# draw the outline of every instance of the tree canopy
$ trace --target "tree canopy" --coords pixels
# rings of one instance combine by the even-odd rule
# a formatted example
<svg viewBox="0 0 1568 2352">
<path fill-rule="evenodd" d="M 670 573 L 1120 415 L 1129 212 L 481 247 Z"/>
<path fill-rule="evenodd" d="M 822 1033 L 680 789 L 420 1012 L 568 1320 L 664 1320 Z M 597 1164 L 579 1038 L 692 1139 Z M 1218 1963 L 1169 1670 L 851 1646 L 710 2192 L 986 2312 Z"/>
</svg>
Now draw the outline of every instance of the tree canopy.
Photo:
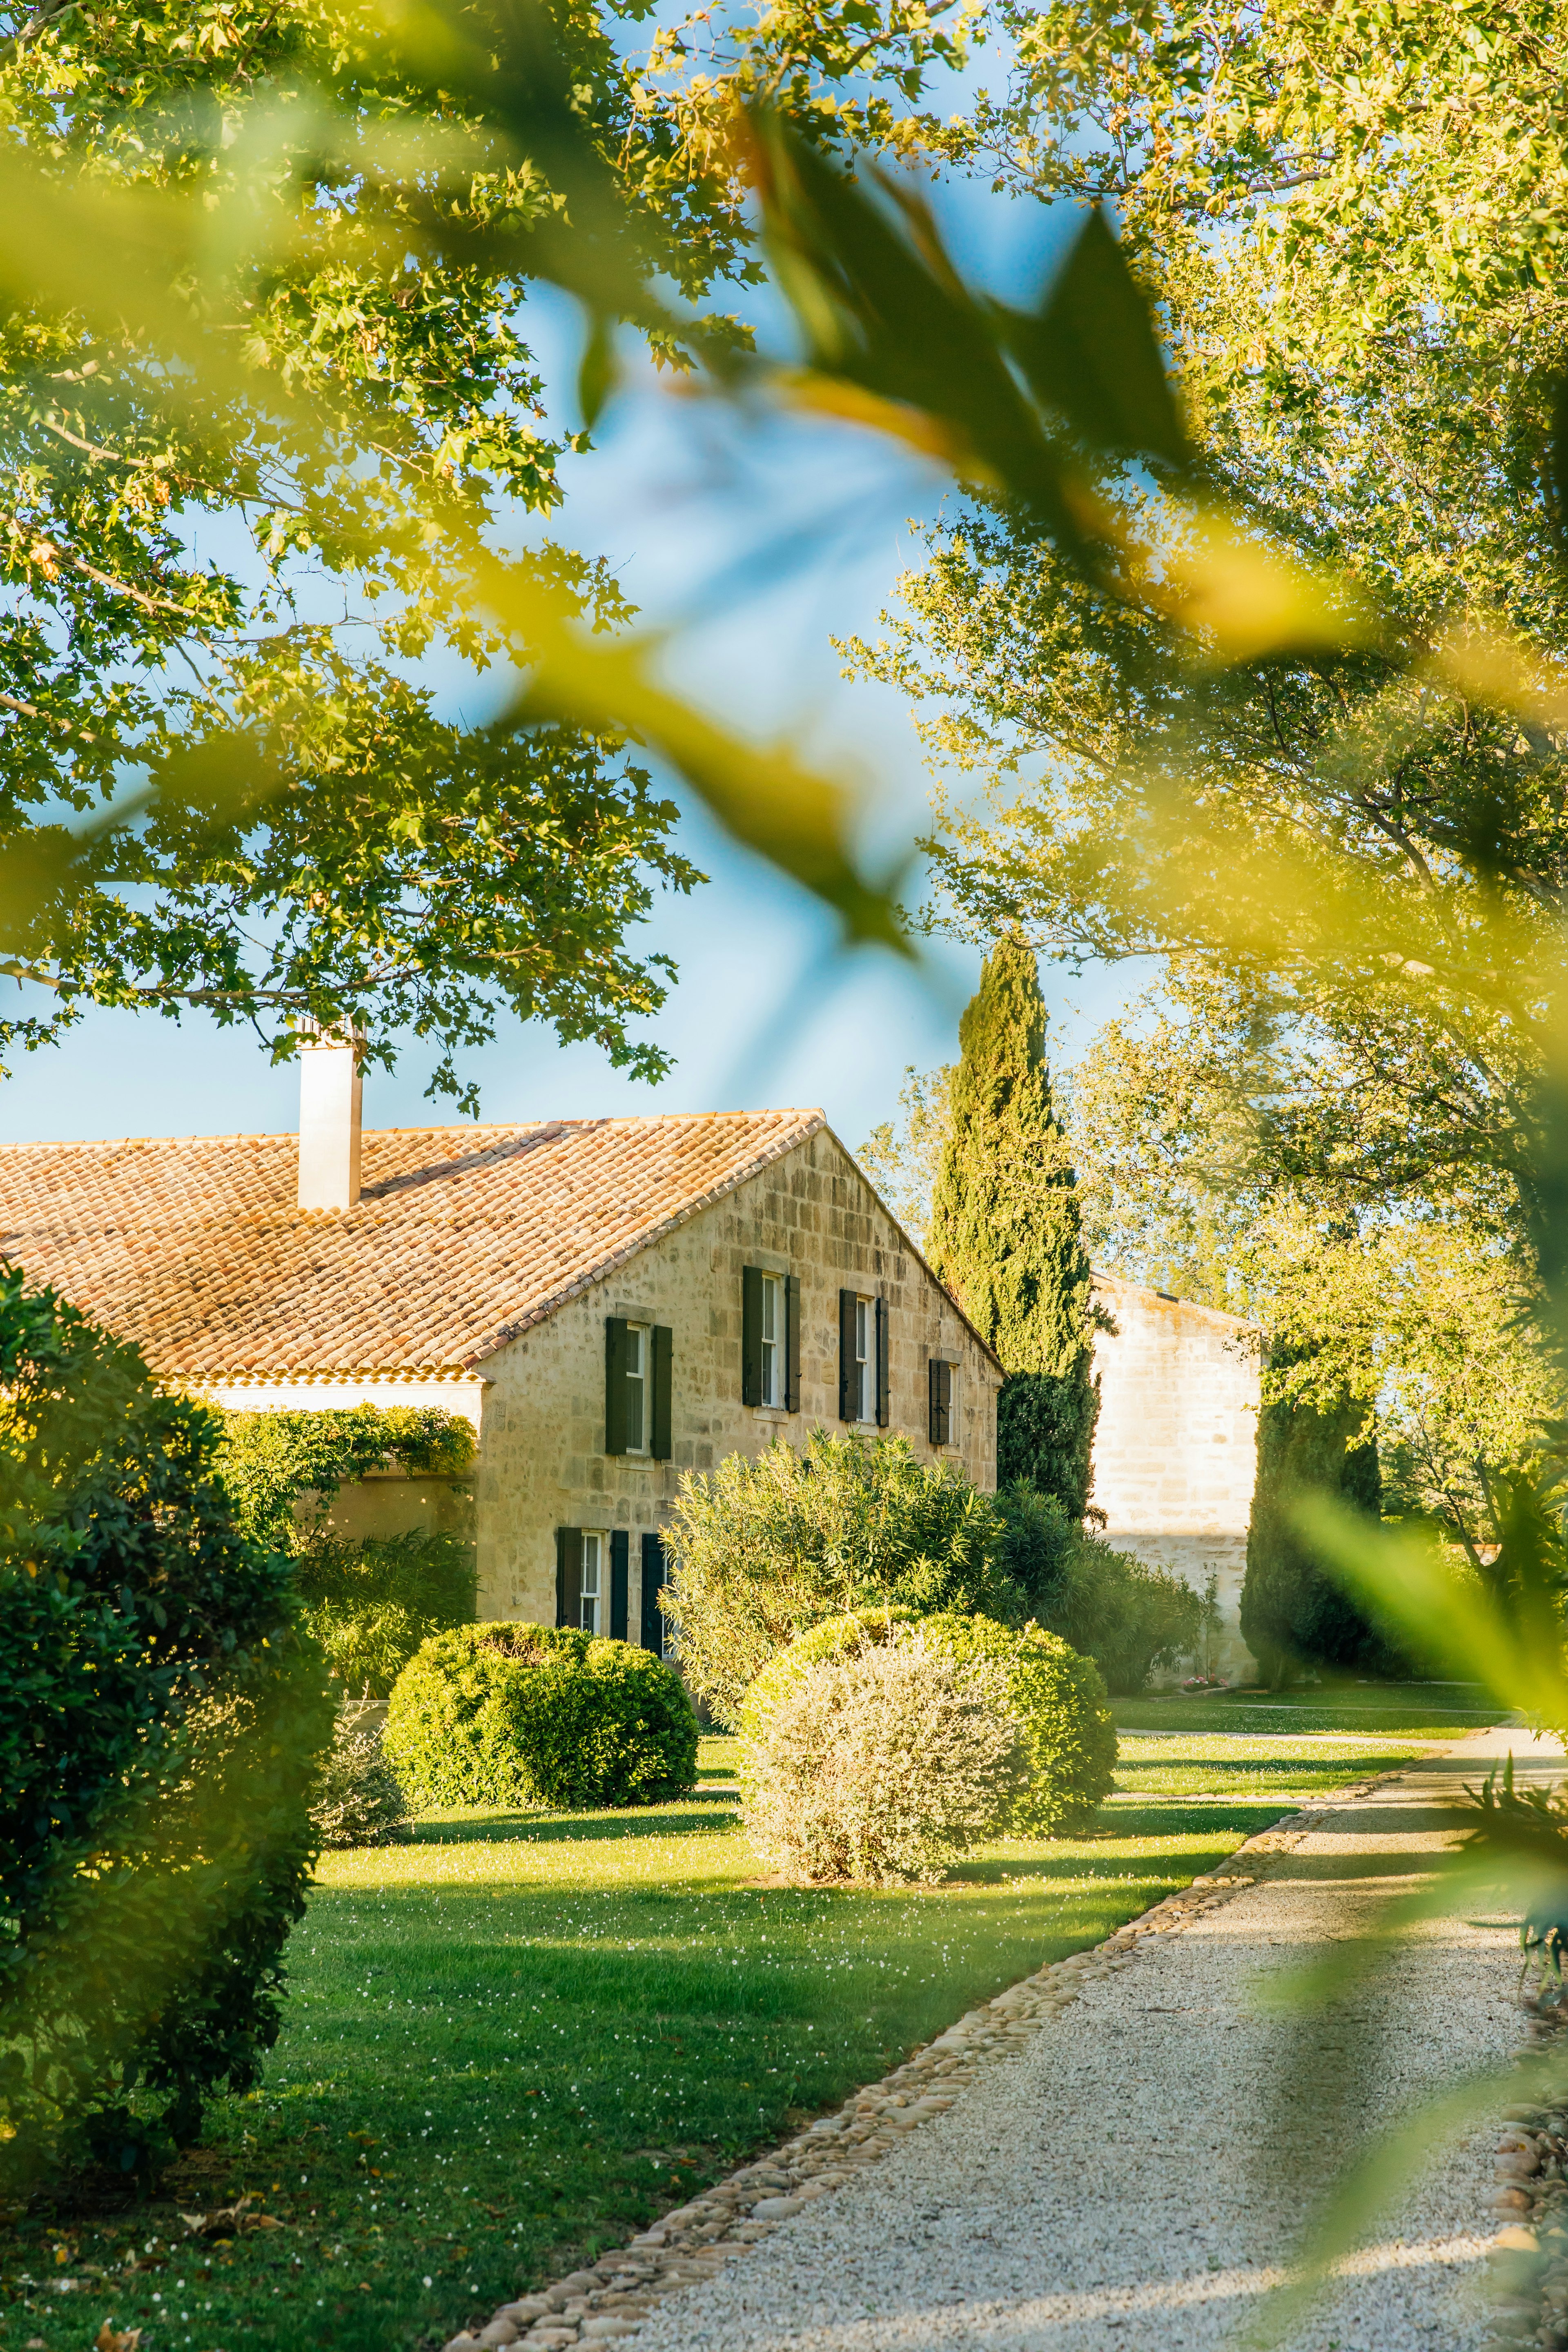
<svg viewBox="0 0 1568 2352">
<path fill-rule="evenodd" d="M 1178 513 L 1138 474 L 1104 486 L 1107 506 L 1142 547 L 1141 594 L 1109 599 L 1017 504 L 981 496 L 932 535 L 931 558 L 862 667 L 915 697 L 933 759 L 987 785 L 984 806 L 940 802 L 934 919 L 979 939 L 1017 921 L 1045 952 L 1069 960 L 1144 958 L 1245 995 L 1246 1027 L 1272 1035 L 1288 1081 L 1265 1105 L 1274 1150 L 1301 1175 L 1373 1197 L 1467 1189 L 1501 1173 L 1533 1214 L 1540 1139 L 1532 1090 L 1548 1053 L 1568 835 L 1563 814 L 1565 593 L 1549 431 L 1568 317 L 1560 293 L 1565 142 L 1554 92 L 1560 9 L 1380 10 L 1373 41 L 1363 10 L 1276 0 L 1219 30 L 1201 9 L 1003 11 L 1017 43 L 1015 81 L 948 142 L 1018 192 L 1113 198 L 1162 318 L 1202 469 L 1229 485 L 1259 542 L 1328 570 L 1342 625 L 1338 645 L 1279 645 L 1225 666 L 1194 661 L 1185 614 L 1158 587 L 1220 531 L 1199 505 Z M 1481 671 L 1523 667 L 1537 684 L 1509 710 L 1488 708 Z"/>
</svg>

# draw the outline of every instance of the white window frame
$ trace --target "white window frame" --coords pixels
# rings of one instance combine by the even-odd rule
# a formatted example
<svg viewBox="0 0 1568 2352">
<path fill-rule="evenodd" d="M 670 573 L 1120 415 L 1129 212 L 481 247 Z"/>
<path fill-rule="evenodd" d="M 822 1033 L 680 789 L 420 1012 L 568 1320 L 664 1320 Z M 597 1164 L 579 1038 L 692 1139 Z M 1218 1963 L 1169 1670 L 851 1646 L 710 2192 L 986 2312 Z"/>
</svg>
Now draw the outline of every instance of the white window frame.
<svg viewBox="0 0 1568 2352">
<path fill-rule="evenodd" d="M 761 1357 L 760 1403 L 763 1408 L 783 1409 L 787 1338 L 784 1309 L 784 1283 L 780 1276 L 763 1273 L 761 1281 Z"/>
<path fill-rule="evenodd" d="M 605 1599 L 605 1578 L 609 1539 L 606 1532 L 584 1528 L 581 1533 L 582 1547 L 580 1578 L 579 1622 L 580 1628 L 596 1636 L 600 1632 L 600 1612 Z M 590 1590 L 590 1564 L 592 1568 L 592 1586 Z"/>
<path fill-rule="evenodd" d="M 626 1454 L 647 1457 L 650 1449 L 651 1391 L 650 1327 L 628 1320 L 626 1324 Z M 639 1436 L 633 1443 L 634 1412 Z"/>
<path fill-rule="evenodd" d="M 875 1300 L 858 1295 L 856 1299 L 855 1328 L 858 1392 L 855 1423 L 862 1426 L 874 1419 L 874 1398 L 872 1392 L 875 1377 L 876 1323 Z"/>
</svg>

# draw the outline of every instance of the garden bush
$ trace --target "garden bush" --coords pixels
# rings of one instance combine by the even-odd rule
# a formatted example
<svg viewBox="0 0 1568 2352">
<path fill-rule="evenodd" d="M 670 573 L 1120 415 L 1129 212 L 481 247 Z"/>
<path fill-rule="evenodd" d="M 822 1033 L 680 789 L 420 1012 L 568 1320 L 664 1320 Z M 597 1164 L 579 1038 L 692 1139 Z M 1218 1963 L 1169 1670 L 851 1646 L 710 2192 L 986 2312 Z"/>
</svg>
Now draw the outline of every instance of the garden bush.
<svg viewBox="0 0 1568 2352">
<path fill-rule="evenodd" d="M 393 1690 L 384 1734 L 388 1757 L 413 1804 L 578 1808 L 658 1802 L 689 1791 L 694 1782 L 699 1730 L 680 1677 L 652 1652 L 574 1630 L 502 1621 L 454 1629 L 427 1640 L 402 1672 Z"/>
<path fill-rule="evenodd" d="M 475 1433 L 467 1419 L 433 1407 L 363 1407 L 225 1415 L 220 1474 L 244 1530 L 292 1557 L 307 1628 L 322 1648 L 333 1674 L 348 1691 L 385 1699 L 403 1667 L 426 1637 L 475 1618 L 476 1559 L 473 1543 L 450 1532 L 420 1530 L 353 1541 L 333 1531 L 326 1517 L 343 1486 L 392 1465 L 410 1475 L 459 1476 L 473 1463 Z"/>
<path fill-rule="evenodd" d="M 342 1487 L 390 1465 L 411 1475 L 459 1475 L 471 1466 L 476 1450 L 473 1427 L 466 1418 L 432 1407 L 362 1406 L 302 1412 L 225 1412 L 218 1470 L 242 1530 L 278 1549 L 298 1552 L 310 1543 L 312 1518 L 328 1508 Z M 306 1496 L 314 1497 L 314 1508 L 301 1522 L 296 1507 Z"/>
<path fill-rule="evenodd" d="M 1005 1622 L 1022 1621 L 1021 1595 L 1000 1560 L 1005 1530 L 996 1506 L 950 1463 L 921 1464 L 904 1439 L 866 1440 L 816 1431 L 801 1454 L 782 1440 L 755 1460 L 733 1454 L 711 1473 L 687 1473 L 663 1539 L 669 1567 L 664 1607 L 677 1627 L 680 1667 L 693 1692 L 728 1728 L 738 1725 L 746 1690 L 770 1658 L 812 1624 L 860 1608 L 894 1606 L 924 1614 L 944 1610 L 986 1612 Z"/>
<path fill-rule="evenodd" d="M 297 1557 L 297 1586 L 306 1604 L 305 1622 L 327 1657 L 330 1669 L 348 1691 L 380 1699 L 388 1697 L 398 1675 L 424 1641 L 438 1632 L 473 1622 L 477 1590 L 473 1545 L 447 1533 L 415 1531 L 404 1535 L 354 1542 L 320 1537 Z"/>
<path fill-rule="evenodd" d="M 1102 1679 L 1095 1664 L 1037 1624 L 1010 1629 L 984 1617 L 947 1613 L 920 1621 L 925 1642 L 970 1675 L 990 1704 L 1010 1714 L 1023 1738 L 1028 1773 L 1011 1807 L 1008 1824 L 1020 1834 L 1046 1837 L 1087 1827 L 1111 1785 L 1118 1745 Z M 873 1609 L 810 1628 L 765 1668 L 746 1696 L 740 1724 L 747 1755 L 766 1744 L 770 1720 L 802 1674 L 907 1638 L 917 1621 L 905 1612 Z"/>
<path fill-rule="evenodd" d="M 743 1823 L 759 1858 L 792 1877 L 816 1883 L 929 1881 L 941 1877 L 962 1852 L 1005 1823 L 1028 1774 L 1019 1727 L 948 1651 L 928 1641 L 924 1625 L 889 1625 L 886 1639 L 816 1655 L 781 1680 L 772 1705 L 758 1714 L 745 1753 Z"/>
<path fill-rule="evenodd" d="M 322 1847 L 334 1850 L 383 1844 L 404 1832 L 409 1814 L 400 1782 L 388 1761 L 375 1706 L 345 1707 L 339 1716 L 331 1745 L 321 1759 L 312 1794 L 311 1819 Z"/>
<path fill-rule="evenodd" d="M 1173 1668 L 1194 1653 L 1203 1633 L 1204 1599 L 1174 1572 L 1149 1566 L 1080 1527 L 1058 1499 L 1025 1483 L 1005 1488 L 997 1497 L 1005 1527 L 1003 1558 L 1037 1622 L 1098 1663 L 1110 1691 L 1131 1696 L 1143 1689 L 1155 1668 Z"/>
<path fill-rule="evenodd" d="M 289 1560 L 240 1533 L 215 1468 L 223 1433 L 217 1414 L 189 1399 L 160 1392 L 137 1351 L 98 1329 L 58 1296 L 0 1271 L 0 2186 L 23 2189 L 87 2158 L 143 2179 L 197 2135 L 210 2096 L 253 2087 L 279 2029 L 283 1954 L 318 1849 L 308 1810 L 316 1759 L 331 1737 L 332 1712 L 321 1658 L 296 1625 Z"/>
</svg>

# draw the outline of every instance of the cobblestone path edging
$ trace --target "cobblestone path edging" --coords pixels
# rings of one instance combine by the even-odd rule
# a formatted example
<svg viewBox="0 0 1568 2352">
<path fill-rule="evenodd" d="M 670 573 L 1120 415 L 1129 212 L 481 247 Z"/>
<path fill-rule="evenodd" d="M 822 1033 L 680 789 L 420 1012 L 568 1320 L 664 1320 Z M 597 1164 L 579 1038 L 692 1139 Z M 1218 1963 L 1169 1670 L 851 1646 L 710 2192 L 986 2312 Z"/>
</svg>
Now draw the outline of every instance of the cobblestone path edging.
<svg viewBox="0 0 1568 2352">
<path fill-rule="evenodd" d="M 1400 1778 L 1422 1759 L 1334 1790 L 1246 1841 L 1219 1867 L 1126 1924 L 1100 1944 L 1045 1967 L 967 2014 L 879 2083 L 853 2095 L 837 2114 L 820 2118 L 772 2153 L 745 2166 L 590 2267 L 574 2272 L 548 2288 L 501 2305 L 488 2322 L 451 2336 L 444 2352 L 522 2344 L 547 2352 L 630 2336 L 657 2304 L 742 2256 L 776 2226 L 876 2162 L 925 2120 L 948 2110 L 985 2065 L 1005 2056 L 1074 2003 L 1080 1985 L 1113 1974 L 1142 1937 L 1174 1934 L 1256 1883 L 1246 1863 L 1292 1850 L 1322 1815 Z"/>
<path fill-rule="evenodd" d="M 1504 2107 L 1507 2125 L 1499 2144 L 1492 2210 L 1503 2227 L 1490 2262 L 1496 2301 L 1492 2338 L 1499 2347 L 1542 2347 L 1542 2352 L 1563 2352 L 1568 2346 L 1568 2104 L 1560 2089 L 1550 2099 L 1519 2099 Z M 1558 2084 L 1565 2049 L 1564 1996 L 1560 1989 L 1543 1989 L 1538 1997 L 1524 1996 L 1534 2047 L 1521 2055 L 1521 2064 L 1527 2076 L 1544 2044 L 1551 2044 Z"/>
</svg>

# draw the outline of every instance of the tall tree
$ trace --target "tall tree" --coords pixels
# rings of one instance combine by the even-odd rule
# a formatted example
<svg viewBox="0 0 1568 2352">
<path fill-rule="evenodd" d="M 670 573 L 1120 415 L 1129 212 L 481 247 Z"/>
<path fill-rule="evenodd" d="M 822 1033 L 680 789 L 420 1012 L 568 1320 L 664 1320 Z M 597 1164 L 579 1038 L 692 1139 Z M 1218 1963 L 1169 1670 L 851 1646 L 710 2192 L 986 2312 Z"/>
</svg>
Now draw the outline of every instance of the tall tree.
<svg viewBox="0 0 1568 2352">
<path fill-rule="evenodd" d="M 1156 959 L 1203 982 L 1247 982 L 1259 1018 L 1323 1083 L 1276 1097 L 1268 1113 L 1301 1171 L 1377 1194 L 1506 1174 L 1528 1213 L 1538 1188 L 1533 1087 L 1553 1048 L 1559 908 L 1568 879 L 1561 689 L 1568 623 L 1552 402 L 1568 344 L 1561 226 L 1568 163 L 1557 68 L 1563 0 L 1459 14 L 1427 0 L 1389 15 L 1373 55 L 1351 0 L 1268 0 L 1225 27 L 1193 0 L 1154 13 L 1114 0 L 1042 11 L 1005 0 L 1018 65 L 1006 101 L 983 101 L 970 152 L 1038 197 L 1113 201 L 1163 318 L 1203 462 L 1235 487 L 1258 541 L 1337 577 L 1336 612 L 1378 607 L 1393 623 L 1323 655 L 1310 640 L 1194 666 L 1187 630 L 1203 600 L 1161 591 L 1222 537 L 1198 504 L 1184 513 L 1131 474 L 1105 487 L 1106 530 L 1145 550 L 1141 608 L 1104 598 L 1018 505 L 982 498 L 931 535 L 931 558 L 866 668 L 920 698 L 932 751 L 990 785 L 944 814 L 935 857 L 943 919 L 974 940 L 1014 923 L 1053 955 Z M 1501 675 L 1500 626 L 1537 685 L 1510 712 L 1489 708 L 1484 666 Z M 1239 566 L 1230 581 L 1232 620 L 1253 593 Z"/>
<path fill-rule="evenodd" d="M 0 912 L 0 975 L 21 982 L 0 1016 L 0 1046 L 47 1043 L 86 1000 L 249 1023 L 286 1055 L 299 1018 L 358 1025 L 384 1061 L 397 1028 L 436 1042 L 435 1090 L 474 1105 L 454 1060 L 510 1011 L 654 1078 L 668 1056 L 635 1026 L 662 1003 L 669 965 L 634 943 L 655 889 L 700 879 L 668 843 L 675 813 L 627 744 L 662 751 L 731 825 L 841 902 L 852 932 L 900 936 L 887 894 L 854 872 L 831 789 L 742 749 L 644 680 L 630 650 L 591 644 L 630 618 L 613 576 L 549 537 L 564 454 L 587 450 L 626 323 L 667 370 L 739 359 L 750 331 L 706 306 L 715 285 L 758 280 L 728 91 L 679 68 L 688 50 L 669 26 L 640 62 L 626 39 L 639 1 L 487 0 L 413 12 L 312 0 L 173 0 L 150 10 L 0 0 L 0 840 L 9 888 Z M 918 89 L 925 62 L 958 56 L 915 0 L 894 0 L 887 64 L 841 9 L 790 11 L 769 41 L 808 118 L 815 86 Z M 540 279 L 572 290 L 589 317 L 577 384 L 553 398 L 530 341 L 528 296 Z M 406 671 L 426 655 L 441 659 L 455 719 Z M 849 107 L 854 134 L 885 136 L 888 107 Z M 149 788 L 138 822 L 107 822 L 132 782 Z M 724 69 L 746 81 L 743 40 Z"/>
<path fill-rule="evenodd" d="M 1381 1507 L 1382 1487 L 1375 1436 L 1365 1433 L 1366 1409 L 1344 1383 L 1333 1382 L 1326 1392 L 1291 1387 L 1289 1373 L 1302 1368 L 1307 1350 L 1279 1349 L 1266 1371 L 1258 1439 L 1258 1459 L 1240 1606 L 1241 1632 L 1270 1684 L 1284 1685 L 1304 1668 L 1380 1674 L 1397 1671 L 1401 1662 L 1340 1581 L 1323 1573 L 1315 1548 L 1298 1532 L 1295 1515 L 1302 1501 L 1317 1494 L 1350 1503 L 1375 1518 Z"/>
<path fill-rule="evenodd" d="M 1099 1397 L 1092 1372 L 1091 1268 L 1082 1240 L 1077 1192 L 1067 1143 L 1055 1110 L 1045 1055 L 1046 1013 L 1034 952 L 1014 933 L 994 945 L 960 1028 L 961 1057 L 951 1085 L 951 1121 L 932 1194 L 927 1241 L 935 1269 L 999 1359 L 1007 1375 L 998 1402 L 998 1483 L 1026 1479 L 1081 1519 L 1088 1501 Z"/>
</svg>

